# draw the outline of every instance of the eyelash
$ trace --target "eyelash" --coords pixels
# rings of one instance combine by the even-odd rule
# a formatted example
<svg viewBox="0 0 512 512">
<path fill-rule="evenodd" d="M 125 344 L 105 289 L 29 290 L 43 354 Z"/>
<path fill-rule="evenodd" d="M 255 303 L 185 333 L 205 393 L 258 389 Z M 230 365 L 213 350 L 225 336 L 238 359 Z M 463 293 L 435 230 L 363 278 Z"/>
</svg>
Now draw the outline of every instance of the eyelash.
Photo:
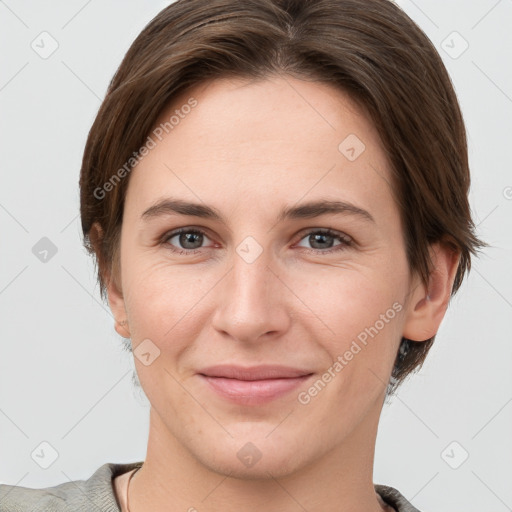
<svg viewBox="0 0 512 512">
<path fill-rule="evenodd" d="M 319 254 L 323 255 L 345 250 L 353 245 L 352 239 L 348 236 L 336 231 L 326 228 L 320 228 L 316 229 L 312 229 L 301 236 L 298 240 L 298 242 L 313 234 L 318 234 L 331 236 L 340 241 L 340 244 L 326 250 L 316 249 L 312 249 L 301 247 L 300 249 L 308 253 Z M 171 251 L 180 255 L 185 255 L 189 256 L 199 253 L 201 249 L 179 249 L 169 244 L 169 240 L 176 236 L 184 233 L 199 234 L 208 237 L 207 233 L 205 231 L 195 228 L 180 228 L 163 236 L 161 243 L 166 245 Z"/>
</svg>

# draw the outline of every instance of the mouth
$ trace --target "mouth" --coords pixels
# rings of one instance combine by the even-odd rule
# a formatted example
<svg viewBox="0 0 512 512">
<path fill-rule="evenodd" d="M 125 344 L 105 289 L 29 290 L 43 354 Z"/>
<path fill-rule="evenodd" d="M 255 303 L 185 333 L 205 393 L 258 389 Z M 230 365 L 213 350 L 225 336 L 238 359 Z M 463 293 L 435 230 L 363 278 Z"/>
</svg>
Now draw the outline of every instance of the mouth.
<svg viewBox="0 0 512 512">
<path fill-rule="evenodd" d="M 220 365 L 202 370 L 197 374 L 213 392 L 225 399 L 243 405 L 257 405 L 269 402 L 285 395 L 302 384 L 312 376 L 313 372 L 305 370 L 275 365 L 268 365 L 253 367 L 244 367 L 229 365 Z"/>
</svg>

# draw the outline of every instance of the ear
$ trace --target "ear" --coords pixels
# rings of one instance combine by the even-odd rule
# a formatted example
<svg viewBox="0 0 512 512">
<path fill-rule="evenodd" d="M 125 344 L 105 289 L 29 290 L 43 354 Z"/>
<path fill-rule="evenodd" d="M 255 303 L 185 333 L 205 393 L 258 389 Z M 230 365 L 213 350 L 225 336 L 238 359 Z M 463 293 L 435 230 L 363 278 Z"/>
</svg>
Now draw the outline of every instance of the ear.
<svg viewBox="0 0 512 512">
<path fill-rule="evenodd" d="M 431 338 L 437 333 L 442 320 L 445 315 L 451 295 L 452 288 L 460 258 L 460 252 L 446 243 L 438 242 L 431 245 L 429 250 L 434 267 L 429 278 L 428 290 L 418 277 L 411 288 L 411 296 L 408 301 L 408 305 L 404 326 L 403 337 L 413 341 L 425 341 Z"/>
<path fill-rule="evenodd" d="M 100 224 L 95 222 L 91 228 L 89 236 L 97 257 L 98 265 L 106 288 L 109 305 L 115 320 L 115 329 L 118 334 L 125 338 L 131 338 L 128 322 L 124 299 L 120 283 L 120 267 L 118 259 L 115 257 L 113 262 L 105 262 L 99 249 L 101 241 L 103 237 L 103 230 Z"/>
</svg>

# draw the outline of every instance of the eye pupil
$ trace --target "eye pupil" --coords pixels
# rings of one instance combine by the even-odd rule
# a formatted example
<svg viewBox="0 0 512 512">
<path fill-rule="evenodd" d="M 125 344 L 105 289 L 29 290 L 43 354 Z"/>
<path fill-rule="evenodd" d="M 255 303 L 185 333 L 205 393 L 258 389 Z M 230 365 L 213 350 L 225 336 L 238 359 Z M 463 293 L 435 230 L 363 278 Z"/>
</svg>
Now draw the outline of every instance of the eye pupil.
<svg viewBox="0 0 512 512">
<path fill-rule="evenodd" d="M 322 242 L 325 244 L 326 238 L 329 239 L 328 242 L 331 241 L 332 243 L 332 236 L 324 233 L 318 233 L 310 236 L 312 239 L 311 243 L 313 247 L 316 243 L 320 242 L 320 247 L 314 247 L 317 248 L 325 248 L 325 245 L 323 245 L 322 246 Z M 328 243 L 327 245 L 330 246 Z"/>
<path fill-rule="evenodd" d="M 180 236 L 179 240 L 182 247 L 189 249 L 195 249 L 201 246 L 202 239 L 202 235 L 200 233 L 188 232 L 180 234 Z M 197 242 L 199 239 L 199 245 L 190 247 L 187 244 Z"/>
</svg>

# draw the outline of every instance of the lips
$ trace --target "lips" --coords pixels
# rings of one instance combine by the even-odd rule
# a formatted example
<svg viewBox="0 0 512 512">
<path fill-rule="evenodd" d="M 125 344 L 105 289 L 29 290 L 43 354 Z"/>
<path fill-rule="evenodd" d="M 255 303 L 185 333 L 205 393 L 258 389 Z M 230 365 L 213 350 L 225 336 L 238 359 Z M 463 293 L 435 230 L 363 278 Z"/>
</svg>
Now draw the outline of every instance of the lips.
<svg viewBox="0 0 512 512">
<path fill-rule="evenodd" d="M 260 380 L 286 378 L 295 378 L 311 374 L 311 371 L 278 365 L 264 365 L 249 367 L 245 367 L 233 365 L 218 365 L 203 369 L 199 373 L 206 376 L 213 377 L 220 377 L 241 380 Z"/>
<path fill-rule="evenodd" d="M 223 398 L 241 405 L 256 405 L 265 403 L 278 398 L 290 392 L 311 377 L 313 373 L 306 370 L 276 365 L 266 365 L 251 367 L 244 367 L 229 365 L 219 365 L 200 370 L 199 377 L 207 384 L 209 389 Z"/>
</svg>

